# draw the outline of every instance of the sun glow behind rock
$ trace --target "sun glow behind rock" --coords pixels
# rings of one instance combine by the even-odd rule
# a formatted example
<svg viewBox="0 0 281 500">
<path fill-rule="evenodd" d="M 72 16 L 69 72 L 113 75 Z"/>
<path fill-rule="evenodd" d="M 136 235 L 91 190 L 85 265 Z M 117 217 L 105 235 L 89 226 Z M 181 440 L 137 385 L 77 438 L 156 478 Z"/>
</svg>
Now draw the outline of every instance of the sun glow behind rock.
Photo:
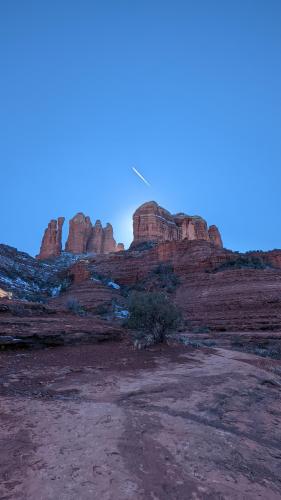
<svg viewBox="0 0 281 500">
<path fill-rule="evenodd" d="M 133 206 L 126 209 L 117 214 L 113 227 L 114 227 L 114 238 L 120 242 L 124 243 L 126 249 L 128 248 L 133 240 L 133 214 L 137 208 L 137 206 Z"/>
</svg>

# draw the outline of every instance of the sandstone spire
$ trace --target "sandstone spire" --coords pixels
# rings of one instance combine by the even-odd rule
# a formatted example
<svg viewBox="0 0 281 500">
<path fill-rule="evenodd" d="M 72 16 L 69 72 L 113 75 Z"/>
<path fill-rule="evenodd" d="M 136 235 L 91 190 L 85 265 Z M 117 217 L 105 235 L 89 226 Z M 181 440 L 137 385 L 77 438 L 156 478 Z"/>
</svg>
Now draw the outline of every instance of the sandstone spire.
<svg viewBox="0 0 281 500">
<path fill-rule="evenodd" d="M 91 235 L 92 228 L 92 224 L 89 217 L 84 215 L 82 212 L 78 212 L 69 222 L 69 233 L 65 248 L 66 251 L 71 253 L 78 254 L 86 253 L 87 249 L 88 241 Z"/>
<path fill-rule="evenodd" d="M 56 220 L 54 219 L 49 222 L 48 226 L 45 231 L 43 236 L 39 254 L 37 258 L 41 260 L 46 259 L 52 258 L 56 257 L 60 255 L 62 250 L 62 228 L 64 221 L 64 217 L 60 217 Z"/>
<path fill-rule="evenodd" d="M 211 225 L 208 230 L 210 241 L 217 247 L 223 248 L 223 245 L 221 237 L 219 230 L 216 225 Z"/>
</svg>

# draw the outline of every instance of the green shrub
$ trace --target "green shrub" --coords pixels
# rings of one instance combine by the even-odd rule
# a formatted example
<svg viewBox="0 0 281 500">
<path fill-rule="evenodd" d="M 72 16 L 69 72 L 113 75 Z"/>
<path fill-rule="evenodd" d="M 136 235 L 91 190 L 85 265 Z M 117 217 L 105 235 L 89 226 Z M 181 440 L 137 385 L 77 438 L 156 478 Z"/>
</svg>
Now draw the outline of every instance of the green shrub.
<svg viewBox="0 0 281 500">
<path fill-rule="evenodd" d="M 256 256 L 240 255 L 237 259 L 229 260 L 225 262 L 214 270 L 215 272 L 218 271 L 222 271 L 230 269 L 266 269 L 271 267 L 269 263 L 268 263 L 260 256 Z"/>
<path fill-rule="evenodd" d="M 138 338 L 144 345 L 157 343 L 163 341 L 166 333 L 175 329 L 179 326 L 181 320 L 181 316 L 180 312 L 176 306 L 168 300 L 166 296 L 162 293 L 154 292 L 133 292 L 129 299 L 129 318 L 126 323 L 128 327 L 138 331 L 139 333 Z"/>
<path fill-rule="evenodd" d="M 153 269 L 151 274 L 157 277 L 159 287 L 163 289 L 167 292 L 170 293 L 174 292 L 179 283 L 180 282 L 178 277 L 174 272 L 173 268 L 174 267 L 169 264 L 164 264 L 162 263 L 157 266 Z"/>
</svg>

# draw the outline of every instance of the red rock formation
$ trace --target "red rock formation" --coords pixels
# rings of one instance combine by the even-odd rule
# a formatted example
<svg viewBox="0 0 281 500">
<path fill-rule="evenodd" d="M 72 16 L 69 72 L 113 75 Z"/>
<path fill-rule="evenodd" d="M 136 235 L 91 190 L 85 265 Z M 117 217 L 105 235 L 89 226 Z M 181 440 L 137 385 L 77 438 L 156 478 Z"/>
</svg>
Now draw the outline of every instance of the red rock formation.
<svg viewBox="0 0 281 500">
<path fill-rule="evenodd" d="M 97 220 L 91 231 L 90 237 L 87 244 L 87 251 L 90 253 L 94 253 L 98 254 L 103 253 L 103 230 L 102 225 L 100 220 Z"/>
<path fill-rule="evenodd" d="M 107 306 L 117 294 L 119 302 L 123 307 L 120 291 L 109 288 L 105 283 L 112 280 L 119 285 L 139 285 L 143 290 L 163 289 L 167 277 L 164 270 L 159 284 L 159 264 L 168 264 L 167 268 L 178 277 L 177 283 L 167 293 L 180 307 L 190 327 L 205 327 L 218 331 L 268 331 L 281 332 L 281 249 L 268 252 L 249 252 L 242 254 L 217 247 L 210 242 L 202 240 L 185 240 L 161 242 L 145 250 L 134 249 L 124 252 L 116 252 L 105 255 L 101 254 L 84 258 L 67 268 L 67 276 L 73 278 L 72 285 L 61 295 L 52 299 L 52 306 L 56 303 L 60 312 L 67 304 L 67 298 L 76 298 L 90 310 L 102 304 Z M 45 267 L 40 262 L 12 248 L 0 245 L 0 287 L 6 292 L 11 292 L 14 298 L 37 298 L 38 289 L 44 298 L 46 287 Z M 62 270 L 55 261 L 53 266 L 55 281 Z M 66 315 L 64 319 L 58 319 L 63 331 L 64 322 L 72 327 L 72 323 Z M 34 332 L 41 331 L 42 323 L 36 323 L 34 318 Z M 93 279 L 96 274 L 109 279 L 98 281 Z M 25 332 L 30 331 L 30 323 L 25 321 Z M 10 302 L 4 297 L 1 301 L 6 300 L 3 315 Z M 53 331 L 51 327 L 52 322 L 50 318 L 47 323 L 49 331 Z M 37 289 L 36 297 L 30 291 Z M 8 332 L 4 323 L 2 330 Z M 14 334 L 19 334 L 14 328 Z M 90 325 L 91 316 L 88 320 Z"/>
<path fill-rule="evenodd" d="M 66 251 L 71 253 L 78 254 L 86 253 L 88 241 L 91 234 L 92 228 L 92 224 L 89 217 L 84 215 L 83 213 L 79 212 L 69 221 L 69 233 L 65 248 Z"/>
<path fill-rule="evenodd" d="M 124 244 L 122 243 L 118 243 L 115 250 L 117 252 L 124 251 L 125 249 Z"/>
<path fill-rule="evenodd" d="M 217 226 L 213 225 L 211 226 L 210 226 L 208 231 L 210 242 L 214 244 L 214 245 L 218 247 L 222 247 L 223 246 L 221 236 Z"/>
<path fill-rule="evenodd" d="M 196 216 L 191 216 L 181 213 L 173 215 L 153 201 L 144 204 L 136 210 L 133 216 L 133 221 L 134 239 L 132 245 L 132 249 L 141 243 L 151 241 L 159 243 L 164 241 L 193 240 L 203 240 L 211 242 L 218 247 L 222 247 L 222 243 L 219 231 L 216 226 L 212 226 L 208 229 L 207 223 L 202 217 Z M 100 254 L 104 254 L 125 250 L 122 244 L 117 245 L 113 235 L 113 230 L 112 225 L 108 223 L 104 229 L 99 219 L 93 226 L 89 217 L 80 212 L 69 221 L 69 233 L 65 248 L 66 251 L 75 254 L 91 253 Z M 45 258 L 58 256 L 61 252 L 61 232 L 62 218 L 60 218 L 58 224 L 58 230 L 56 221 L 51 221 L 49 225 L 43 240 L 39 258 Z"/>
<path fill-rule="evenodd" d="M 74 218 L 70 220 L 69 227 L 69 234 L 65 249 L 68 252 L 76 254 L 90 253 L 101 254 L 105 254 L 116 251 L 116 242 L 113 236 L 113 229 L 111 224 L 107 223 L 106 227 L 103 228 L 100 220 L 97 220 L 94 226 L 92 224 L 90 218 L 86 216 L 82 213 L 78 213 Z"/>
<path fill-rule="evenodd" d="M 168 264 L 179 279 L 178 284 L 170 296 L 180 307 L 190 327 L 208 327 L 213 330 L 226 331 L 281 331 L 281 251 L 276 250 L 271 252 L 252 252 L 241 254 L 217 247 L 209 242 L 200 240 L 189 241 L 185 239 L 181 241 L 171 241 L 161 242 L 153 247 L 141 251 L 133 249 L 125 252 L 116 253 L 105 256 L 100 255 L 90 260 L 90 264 L 94 264 L 96 273 L 107 276 L 120 285 L 132 286 L 137 284 L 148 290 L 153 289 L 155 278 L 155 269 L 159 268 L 159 263 Z M 265 268 L 255 268 L 257 256 L 265 264 Z M 252 267 L 243 267 L 248 260 Z M 274 267 L 266 267 L 267 263 Z"/>
<path fill-rule="evenodd" d="M 222 243 L 219 231 L 215 226 L 211 226 L 209 234 L 207 223 L 202 217 L 196 216 L 191 216 L 181 213 L 173 215 L 153 201 L 151 201 L 140 206 L 133 215 L 133 225 L 134 239 L 132 244 L 132 248 L 140 243 L 150 241 L 158 242 L 167 241 L 174 241 L 186 239 L 191 240 L 201 240 L 210 241 L 218 247 L 222 247 Z"/>
<path fill-rule="evenodd" d="M 151 201 L 140 206 L 133 215 L 133 229 L 134 237 L 133 244 L 137 244 L 141 242 L 150 241 L 156 241 L 156 242 L 168 240 L 176 240 L 180 239 L 179 234 L 179 229 L 174 220 L 172 215 L 166 210 L 161 207 L 155 202 Z"/>
<path fill-rule="evenodd" d="M 179 239 L 197 240 L 204 240 L 209 241 L 208 229 L 207 224 L 205 220 L 199 216 L 189 216 L 185 214 L 177 214 L 173 217 L 179 229 Z"/>
<path fill-rule="evenodd" d="M 2 301 L 0 310 L 2 327 L 0 339 L 0 350 L 10 345 L 14 347 L 42 347 L 85 342 L 92 343 L 102 341 L 119 339 L 123 332 L 121 327 L 115 322 L 105 320 L 95 314 L 80 316 L 71 312 L 67 302 L 78 296 L 81 305 L 93 310 L 102 306 L 110 308 L 112 300 L 110 291 L 101 285 L 85 289 L 85 285 L 81 284 L 78 293 L 74 285 L 70 295 L 66 295 L 50 301 L 51 307 L 37 303 L 15 300 Z M 20 307 L 21 315 L 16 314 Z"/>
<path fill-rule="evenodd" d="M 56 220 L 51 220 L 48 225 L 47 229 L 45 230 L 40 249 L 40 254 L 36 257 L 41 260 L 46 259 L 57 257 L 61 254 L 62 246 L 62 228 L 64 221 L 64 217 L 60 217 Z"/>
<path fill-rule="evenodd" d="M 106 227 L 103 230 L 103 242 L 102 253 L 106 253 L 105 254 L 116 251 L 116 242 L 113 237 L 113 228 L 111 224 L 107 223 Z"/>
</svg>

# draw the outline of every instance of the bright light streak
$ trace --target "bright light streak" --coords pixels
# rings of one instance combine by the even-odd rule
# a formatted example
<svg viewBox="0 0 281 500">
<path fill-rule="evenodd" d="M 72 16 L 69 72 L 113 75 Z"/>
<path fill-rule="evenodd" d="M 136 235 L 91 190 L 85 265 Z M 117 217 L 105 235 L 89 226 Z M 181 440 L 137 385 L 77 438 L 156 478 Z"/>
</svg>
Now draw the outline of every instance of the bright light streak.
<svg viewBox="0 0 281 500">
<path fill-rule="evenodd" d="M 150 184 L 141 174 L 135 167 L 132 167 L 132 169 L 137 176 L 148 186 L 150 186 Z"/>
</svg>

